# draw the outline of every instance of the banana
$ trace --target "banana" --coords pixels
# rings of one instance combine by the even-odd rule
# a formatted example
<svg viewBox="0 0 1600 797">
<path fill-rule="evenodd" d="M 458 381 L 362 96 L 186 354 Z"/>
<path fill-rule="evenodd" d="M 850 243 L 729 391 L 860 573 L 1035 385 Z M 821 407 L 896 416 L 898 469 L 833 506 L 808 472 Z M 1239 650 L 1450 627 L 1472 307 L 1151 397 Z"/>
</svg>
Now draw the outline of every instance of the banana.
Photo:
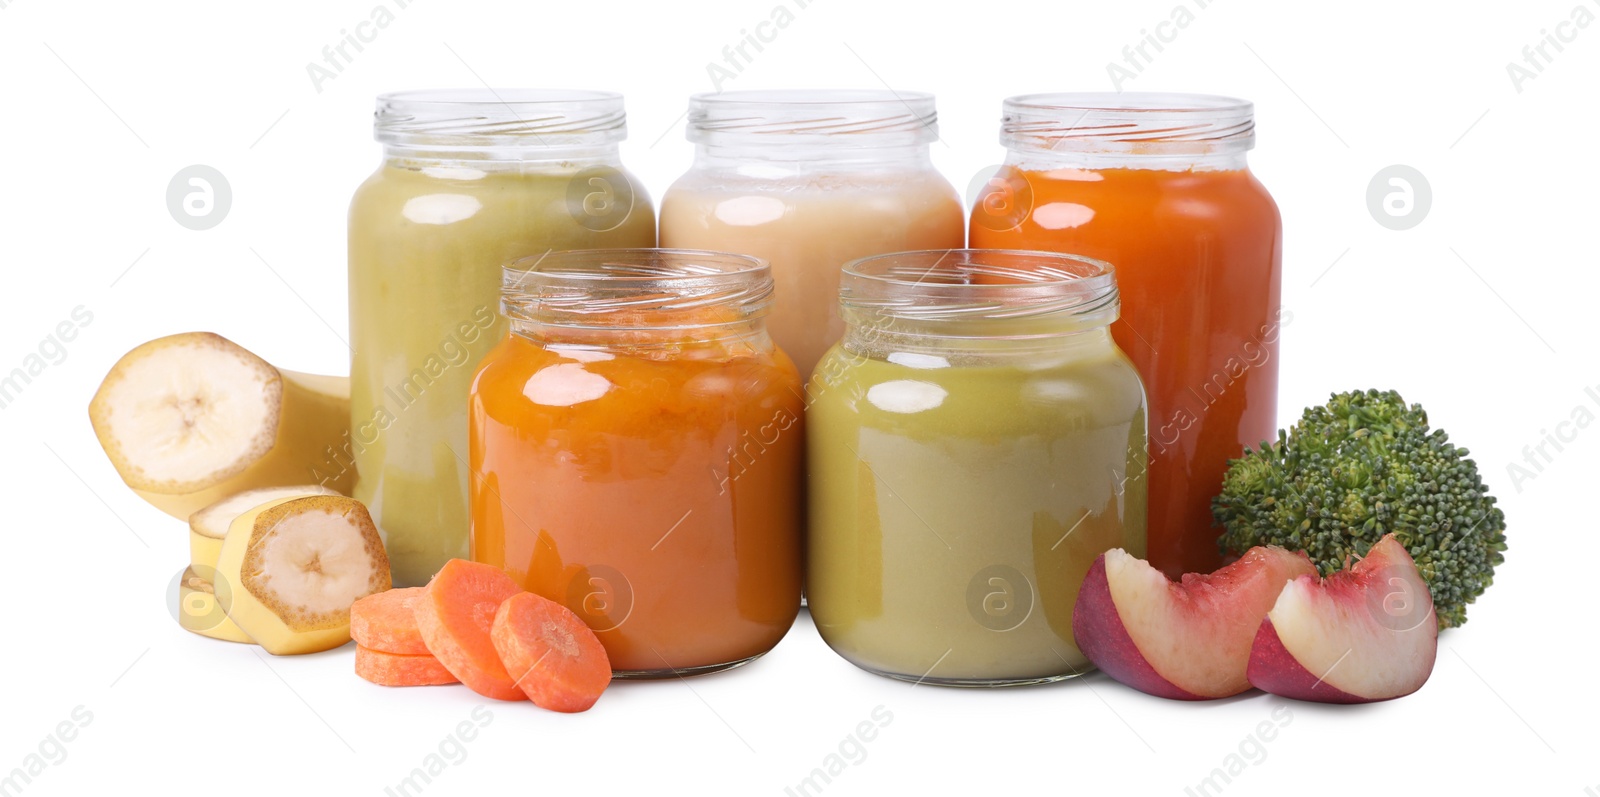
<svg viewBox="0 0 1600 797">
<path fill-rule="evenodd" d="M 350 604 L 361 598 L 392 587 L 389 562 L 378 533 L 364 504 L 343 496 L 284 497 L 247 510 L 232 521 L 217 562 L 216 596 L 228 615 L 252 639 L 273 655 L 312 653 L 341 646 L 350 640 Z"/>
<path fill-rule="evenodd" d="M 193 633 L 224 641 L 246 643 L 254 642 L 225 613 L 218 604 L 212 583 L 203 579 L 192 566 L 183 575 L 177 586 L 177 615 L 180 626 Z"/>
<path fill-rule="evenodd" d="M 250 509 L 278 499 L 319 495 L 339 495 L 334 491 L 320 485 L 297 485 L 293 486 L 257 488 L 228 496 L 192 514 L 189 519 L 191 564 L 214 568 L 219 559 L 224 539 L 233 520 Z"/>
<path fill-rule="evenodd" d="M 112 367 L 90 403 L 90 419 L 98 439 L 123 481 L 149 503 L 179 519 L 188 520 L 194 512 L 234 494 L 257 488 L 316 483 L 347 494 L 355 481 L 353 469 L 340 467 L 331 455 L 345 445 L 349 427 L 349 390 L 347 378 L 304 374 L 278 369 L 233 342 L 213 333 L 191 332 L 160 338 L 133 348 Z"/>
</svg>

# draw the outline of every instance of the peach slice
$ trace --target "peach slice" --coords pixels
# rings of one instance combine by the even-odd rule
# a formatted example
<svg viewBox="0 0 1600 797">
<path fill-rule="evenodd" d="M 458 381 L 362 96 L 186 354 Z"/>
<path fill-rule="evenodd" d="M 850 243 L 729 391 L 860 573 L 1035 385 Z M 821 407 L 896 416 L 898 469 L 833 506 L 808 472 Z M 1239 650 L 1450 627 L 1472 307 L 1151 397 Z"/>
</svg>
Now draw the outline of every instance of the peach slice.
<svg viewBox="0 0 1600 797">
<path fill-rule="evenodd" d="M 1253 642 L 1262 620 L 1285 585 L 1294 577 L 1315 576 L 1316 571 L 1306 555 L 1275 547 L 1255 547 L 1235 562 L 1209 574 L 1185 574 L 1179 582 L 1171 582 L 1162 572 L 1120 549 L 1109 550 L 1096 559 L 1085 579 L 1073 612 L 1073 628 L 1079 650 L 1094 664 L 1116 680 L 1141 691 L 1168 699 L 1197 700 L 1221 698 L 1247 691 L 1251 685 L 1245 674 Z"/>
<path fill-rule="evenodd" d="M 1257 632 L 1248 664 L 1248 680 L 1259 689 L 1285 697 L 1325 703 L 1361 703 L 1387 700 L 1414 693 L 1427 681 L 1436 660 L 1438 627 L 1430 593 L 1407 550 L 1390 533 L 1373 546 L 1366 557 L 1321 581 L 1313 575 L 1294 579 L 1284 589 Z"/>
</svg>

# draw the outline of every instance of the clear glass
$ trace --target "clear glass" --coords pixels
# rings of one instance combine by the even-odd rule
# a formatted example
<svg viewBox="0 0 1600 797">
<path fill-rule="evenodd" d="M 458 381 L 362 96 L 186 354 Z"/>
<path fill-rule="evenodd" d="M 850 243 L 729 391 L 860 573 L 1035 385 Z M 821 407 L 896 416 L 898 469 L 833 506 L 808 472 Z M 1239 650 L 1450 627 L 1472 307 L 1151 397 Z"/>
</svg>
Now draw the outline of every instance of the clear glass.
<svg viewBox="0 0 1600 797">
<path fill-rule="evenodd" d="M 768 322 L 777 343 L 792 355 L 802 374 L 809 374 L 822 354 L 843 332 L 837 309 L 840 264 L 863 256 L 914 249 L 959 247 L 965 243 L 963 212 L 957 191 L 932 167 L 928 145 L 938 138 L 934 96 L 910 91 L 732 91 L 694 96 L 690 101 L 688 138 L 697 144 L 694 164 L 663 196 L 661 216 L 662 246 L 704 248 L 755 255 L 770 261 L 778 293 Z"/>
<path fill-rule="evenodd" d="M 486 89 L 406 92 L 378 97 L 374 136 L 385 145 L 382 164 L 355 192 L 349 217 L 349 277 L 352 423 L 350 440 L 329 455 L 333 469 L 357 471 L 354 496 L 366 503 L 385 537 L 396 586 L 424 585 L 447 559 L 468 556 L 467 393 L 474 365 L 506 332 L 498 312 L 501 265 L 512 259 L 564 249 L 655 244 L 654 213 L 644 190 L 622 167 L 616 147 L 625 134 L 621 96 L 599 92 Z"/>
<path fill-rule="evenodd" d="M 998 686 L 1055 681 L 1092 669 L 1073 641 L 1072 610 L 1083 579 L 1097 555 L 1116 546 L 1144 556 L 1146 419 L 1141 381 L 1106 329 L 1119 310 L 1112 265 L 1092 259 L 1047 253 L 987 250 L 941 250 L 872 257 L 845 265 L 840 298 L 846 335 L 825 357 L 812 378 L 808 419 L 809 507 L 808 599 L 822 638 L 844 658 L 871 672 L 912 682 L 962 686 Z"/>
<path fill-rule="evenodd" d="M 1237 99 L 1198 95 L 1121 93 L 1029 95 L 1006 100 L 1001 139 L 1008 149 L 1007 159 L 971 212 L 970 238 L 972 246 L 1024 248 L 1081 254 L 1116 262 L 1124 311 L 1112 334 L 1137 367 L 1148 390 L 1151 418 L 1149 545 L 1150 562 L 1174 579 L 1188 572 L 1210 572 L 1222 564 L 1210 507 L 1230 458 L 1275 436 L 1280 331 L 1290 318 L 1280 308 L 1282 231 L 1277 205 L 1245 163 L 1256 136 L 1252 104 Z"/>
<path fill-rule="evenodd" d="M 504 308 L 513 333 L 482 362 L 471 391 L 473 559 L 504 568 L 530 591 L 564 603 L 596 630 L 618 678 L 651 678 L 704 673 L 738 666 L 772 649 L 793 624 L 800 606 L 804 411 L 799 374 L 764 328 L 773 285 L 768 265 L 758 258 L 711 252 L 645 249 L 560 253 L 513 262 L 504 271 Z"/>
</svg>

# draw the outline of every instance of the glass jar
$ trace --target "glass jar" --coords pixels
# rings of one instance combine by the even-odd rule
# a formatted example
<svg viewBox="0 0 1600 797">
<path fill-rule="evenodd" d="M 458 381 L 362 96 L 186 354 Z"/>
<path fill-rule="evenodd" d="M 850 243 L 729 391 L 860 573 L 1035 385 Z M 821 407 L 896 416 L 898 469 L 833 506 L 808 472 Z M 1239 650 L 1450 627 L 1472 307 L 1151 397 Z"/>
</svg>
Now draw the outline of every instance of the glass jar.
<svg viewBox="0 0 1600 797">
<path fill-rule="evenodd" d="M 473 559 L 503 568 L 531 591 L 566 604 L 595 629 L 618 677 L 661 677 L 708 672 L 738 666 L 772 649 L 794 622 L 800 606 L 803 404 L 799 374 L 766 332 L 765 318 L 773 288 L 769 265 L 755 257 L 709 252 L 645 249 L 558 253 L 506 266 L 503 307 L 513 331 L 483 362 L 473 384 L 471 404 Z"/>
<path fill-rule="evenodd" d="M 1082 582 L 1097 555 L 1116 546 L 1142 557 L 1145 551 L 1145 402 L 1139 377 L 1107 329 L 1119 311 L 1112 265 L 1066 254 L 994 250 L 903 252 L 859 260 L 844 266 L 840 305 L 846 325 L 843 340 L 826 354 L 813 379 L 808 419 L 810 612 L 824 640 L 847 660 L 874 673 L 921 683 L 992 686 L 1053 681 L 1087 672 L 1091 667 L 1074 643 L 1071 614 Z"/>
<path fill-rule="evenodd" d="M 769 260 L 776 285 L 776 300 L 768 322 L 774 338 L 806 376 L 843 330 L 837 311 L 840 265 L 855 258 L 903 250 L 961 247 L 966 236 L 959 194 L 932 166 L 928 146 L 938 138 L 934 96 L 916 92 L 791 90 L 787 91 L 730 91 L 692 96 L 688 116 L 688 138 L 696 144 L 695 163 L 664 195 L 661 208 L 661 245 L 746 253 Z"/>
<path fill-rule="evenodd" d="M 1209 503 L 1219 492 L 1228 461 L 1244 449 L 1277 438 L 1278 336 L 1291 317 L 1280 311 L 1282 232 L 1278 208 L 1245 163 L 1254 141 L 1253 105 L 1241 100 L 1201 95 L 1088 93 L 1020 96 L 1006 100 L 1001 137 L 1009 156 L 971 212 L 971 246 L 1072 252 L 1116 263 L 1124 311 L 1112 334 L 1140 371 L 1148 392 L 1150 411 L 1149 559 L 1170 577 L 1213 570 L 1222 564 Z"/>
<path fill-rule="evenodd" d="M 349 285 L 352 435 L 340 451 L 330 452 L 337 470 L 355 469 L 354 496 L 366 503 L 385 537 L 396 586 L 424 585 L 445 561 L 468 554 L 466 395 L 475 364 L 506 332 L 497 310 L 501 265 L 513 259 L 560 249 L 655 245 L 654 213 L 645 192 L 621 166 L 617 144 L 626 136 L 622 97 L 595 91 L 484 90 L 407 91 L 378 97 L 375 130 L 385 149 L 381 166 L 353 195 L 349 223 Z"/>
</svg>

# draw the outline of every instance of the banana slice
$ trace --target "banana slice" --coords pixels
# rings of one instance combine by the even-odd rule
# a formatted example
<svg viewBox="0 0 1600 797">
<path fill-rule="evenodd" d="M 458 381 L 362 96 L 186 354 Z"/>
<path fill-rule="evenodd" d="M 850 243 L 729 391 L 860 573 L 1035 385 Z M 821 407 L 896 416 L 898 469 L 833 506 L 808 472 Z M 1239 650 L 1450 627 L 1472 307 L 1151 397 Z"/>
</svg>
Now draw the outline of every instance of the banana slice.
<svg viewBox="0 0 1600 797">
<path fill-rule="evenodd" d="M 282 487 L 271 487 L 249 490 L 229 496 L 196 512 L 189 517 L 190 534 L 191 564 L 214 568 L 219 560 L 224 539 L 233 520 L 248 510 L 266 503 L 285 498 L 321 495 L 339 495 L 334 491 L 320 485 L 297 485 Z"/>
<path fill-rule="evenodd" d="M 177 585 L 177 598 L 176 613 L 180 626 L 193 633 L 224 641 L 243 643 L 253 643 L 252 639 L 246 634 L 229 618 L 218 604 L 212 583 L 202 578 L 192 566 L 185 571 Z"/>
<path fill-rule="evenodd" d="M 354 469 L 340 465 L 349 430 L 349 390 L 346 378 L 302 374 L 277 369 L 247 350 L 214 333 L 196 332 L 174 335 L 147 342 L 128 352 L 112 367 L 90 403 L 90 419 L 100 443 L 125 483 L 155 507 L 185 521 L 196 511 L 233 494 L 256 488 L 315 483 L 346 494 L 354 483 Z"/>
<path fill-rule="evenodd" d="M 248 510 L 232 521 L 217 564 L 217 597 L 229 617 L 258 644 L 274 655 L 310 653 L 335 648 L 350 641 L 350 604 L 365 596 L 387 590 L 392 586 L 388 557 L 366 507 L 357 500 L 336 495 L 277 499 Z"/>
</svg>

